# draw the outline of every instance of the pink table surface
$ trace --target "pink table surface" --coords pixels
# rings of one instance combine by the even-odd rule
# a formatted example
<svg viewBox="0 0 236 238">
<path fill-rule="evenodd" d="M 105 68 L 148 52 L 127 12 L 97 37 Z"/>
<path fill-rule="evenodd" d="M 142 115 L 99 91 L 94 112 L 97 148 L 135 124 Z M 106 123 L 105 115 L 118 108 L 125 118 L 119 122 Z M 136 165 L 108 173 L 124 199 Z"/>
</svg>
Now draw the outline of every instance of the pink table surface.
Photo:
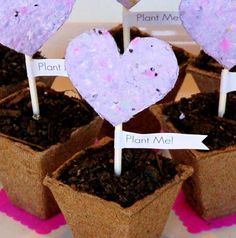
<svg viewBox="0 0 236 238">
<path fill-rule="evenodd" d="M 42 220 L 28 213 L 23 210 L 18 208 L 11 204 L 3 188 L 0 192 L 0 212 L 4 213 L 7 216 L 11 218 L 39 234 L 47 234 L 57 229 L 61 226 L 66 224 L 66 221 L 61 213 L 47 220 Z M 176 214 L 188 231 L 190 233 L 196 234 L 204 231 L 208 231 L 219 228 L 226 227 L 236 224 L 236 214 L 230 215 L 223 218 L 211 220 L 212 221 L 206 221 L 200 218 L 192 209 L 186 202 L 183 192 L 180 192 L 173 207 L 173 209 Z"/>
</svg>

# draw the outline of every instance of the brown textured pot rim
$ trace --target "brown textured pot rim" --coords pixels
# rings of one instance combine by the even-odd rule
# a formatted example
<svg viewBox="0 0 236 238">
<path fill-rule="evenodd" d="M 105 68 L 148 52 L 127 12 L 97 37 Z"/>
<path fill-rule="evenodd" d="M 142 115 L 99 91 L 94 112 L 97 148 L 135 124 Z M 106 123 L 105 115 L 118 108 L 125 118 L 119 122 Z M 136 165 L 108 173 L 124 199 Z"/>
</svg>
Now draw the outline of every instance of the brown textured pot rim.
<svg viewBox="0 0 236 238">
<path fill-rule="evenodd" d="M 21 149 L 33 154 L 37 153 L 38 157 L 40 158 L 42 154 L 46 154 L 47 153 L 53 149 L 64 144 L 63 142 L 59 142 L 55 144 L 52 145 L 46 149 L 41 151 L 36 150 L 31 147 L 31 146 L 35 146 L 35 144 L 13 137 L 0 132 L 0 138 L 5 138 L 11 141 L 17 146 L 21 148 Z M 4 103 L 13 97 L 14 97 L 19 94 L 25 94 L 29 92 L 29 88 L 27 86 L 25 89 L 19 90 L 0 100 L 0 105 Z M 89 127 L 91 124 L 97 122 L 102 119 L 98 116 L 95 116 L 90 122 L 90 123 L 77 128 L 74 130 L 72 132 L 70 136 L 67 141 L 76 134 L 82 128 Z M 38 87 L 47 89 L 48 87 L 43 84 L 40 83 L 36 85 Z"/>
<path fill-rule="evenodd" d="M 186 70 L 187 73 L 192 73 L 197 74 L 203 76 L 209 77 L 217 80 L 220 79 L 220 74 L 215 72 L 202 69 L 199 68 L 190 63 L 187 67 Z"/>
<path fill-rule="evenodd" d="M 181 183 L 193 174 L 193 168 L 189 166 L 185 165 L 178 165 L 177 168 L 178 174 L 169 182 L 162 187 L 156 190 L 151 194 L 146 196 L 142 199 L 138 201 L 137 201 L 131 206 L 127 208 L 124 208 L 119 204 L 115 202 L 111 201 L 107 201 L 109 203 L 109 206 L 113 207 L 116 210 L 118 210 L 123 213 L 129 216 L 133 216 L 135 214 L 140 211 L 141 206 L 141 210 L 149 204 L 153 202 L 158 196 L 167 190 L 180 183 Z M 93 195 L 83 192 L 79 192 L 73 189 L 68 185 L 63 183 L 57 179 L 64 167 L 68 165 L 76 158 L 77 158 L 85 153 L 86 153 L 86 149 L 93 148 L 99 148 L 110 142 L 112 139 L 108 137 L 104 137 L 104 138 L 100 140 L 97 144 L 91 146 L 77 153 L 68 160 L 49 176 L 48 174 L 44 180 L 44 184 L 50 188 L 50 187 L 55 185 L 56 186 L 63 187 L 76 193 L 79 195 L 81 195 L 85 198 L 87 197 L 96 199 L 98 201 L 106 201 L 106 200 L 103 199 L 97 196 Z M 139 205 L 142 204 L 142 206 Z"/>
<path fill-rule="evenodd" d="M 166 115 L 163 114 L 163 110 L 164 106 L 170 105 L 174 102 L 170 102 L 170 103 L 161 104 L 153 106 L 152 106 L 150 110 L 156 115 L 156 117 L 160 119 L 160 121 L 162 128 L 163 128 L 167 127 L 165 125 L 169 126 L 168 127 L 167 131 L 174 133 L 181 133 L 168 119 Z M 235 151 L 236 149 L 236 145 L 232 145 L 234 146 L 229 146 L 221 149 L 210 151 L 205 151 L 203 152 L 199 150 L 191 149 L 185 149 L 191 152 L 194 157 L 198 160 L 202 160 L 207 158 L 216 156 L 220 154 L 227 154 L 232 151 Z M 179 101 L 175 102 L 174 103 L 178 103 Z"/>
<path fill-rule="evenodd" d="M 28 87 L 29 83 L 27 78 L 23 79 L 23 80 L 16 83 L 12 83 L 7 85 L 4 85 L 0 86 L 0 90 L 4 90 L 9 88 L 16 87 L 16 88 L 20 86 L 26 88 L 24 87 Z M 57 76 L 37 76 L 36 78 L 35 76 L 37 83 L 37 84 L 41 84 L 41 86 L 45 85 L 45 87 L 50 87 L 44 82 L 40 82 L 40 80 L 46 80 L 50 81 L 51 80 L 55 80 Z M 15 91 L 15 92 L 19 91 L 19 89 Z"/>
</svg>

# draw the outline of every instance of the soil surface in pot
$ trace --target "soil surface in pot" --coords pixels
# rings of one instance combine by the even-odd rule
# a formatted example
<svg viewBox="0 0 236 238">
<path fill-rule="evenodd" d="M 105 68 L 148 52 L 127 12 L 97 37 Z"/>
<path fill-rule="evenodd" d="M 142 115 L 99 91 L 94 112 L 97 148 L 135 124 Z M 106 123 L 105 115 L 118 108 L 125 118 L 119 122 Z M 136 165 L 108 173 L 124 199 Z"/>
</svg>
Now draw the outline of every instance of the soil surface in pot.
<svg viewBox="0 0 236 238">
<path fill-rule="evenodd" d="M 117 27 L 110 30 L 109 31 L 114 38 L 116 42 L 121 54 L 123 54 L 124 50 L 123 43 L 123 30 L 122 25 L 117 26 Z M 172 46 L 174 52 L 176 56 L 178 63 L 179 67 L 180 66 L 185 63 L 189 60 L 189 55 L 184 49 L 174 46 Z M 132 40 L 136 38 L 137 37 L 151 37 L 148 33 L 141 31 L 137 28 L 136 27 L 132 27 L 131 30 L 131 36 L 130 34 L 131 40 Z"/>
<path fill-rule="evenodd" d="M 42 151 L 59 142 L 64 142 L 68 140 L 73 130 L 87 124 L 92 121 L 96 114 L 95 114 L 94 110 L 83 101 L 67 96 L 62 92 L 57 92 L 51 89 L 38 87 L 38 92 L 40 108 L 40 119 L 36 120 L 32 118 L 32 110 L 29 92 L 25 93 L 20 93 L 9 101 L 9 100 L 0 106 L 0 132 L 4 134 L 18 139 L 30 143 L 31 147 L 37 150 Z"/>
<path fill-rule="evenodd" d="M 208 55 L 202 50 L 201 50 L 199 54 L 192 63 L 192 65 L 200 69 L 208 71 L 215 73 L 221 74 L 221 72 L 223 68 L 215 59 Z M 234 72 L 236 71 L 236 66 L 235 66 L 229 71 Z"/>
<path fill-rule="evenodd" d="M 102 147 L 96 149 L 92 148 L 88 149 L 84 154 L 77 159 L 76 158 L 65 167 L 59 176 L 58 179 L 64 183 L 69 185 L 75 190 L 92 194 L 109 201 L 113 201 L 118 203 L 123 207 L 128 207 L 130 206 L 147 195 L 153 193 L 156 189 L 161 187 L 165 184 L 172 180 L 177 173 L 173 161 L 156 154 L 154 151 L 141 149 L 123 149 L 122 154 L 122 174 L 119 178 L 114 175 L 114 144 L 112 140 L 111 142 Z"/>
<path fill-rule="evenodd" d="M 23 81 L 27 79 L 26 67 L 24 54 L 19 53 L 0 44 L 0 87 L 18 83 Z M 38 52 L 32 57 L 38 59 L 43 58 L 39 52 Z"/>
<path fill-rule="evenodd" d="M 220 149 L 228 146 L 236 144 L 236 115 L 235 111 L 236 105 L 236 93 L 229 93 L 227 99 L 226 113 L 223 118 L 217 116 L 218 112 L 218 108 L 219 94 L 216 92 L 212 93 L 201 93 L 194 95 L 189 99 L 183 98 L 178 102 L 171 104 L 165 106 L 163 112 L 179 131 L 183 133 L 202 134 L 209 135 L 203 142 L 208 146 L 210 150 Z"/>
</svg>

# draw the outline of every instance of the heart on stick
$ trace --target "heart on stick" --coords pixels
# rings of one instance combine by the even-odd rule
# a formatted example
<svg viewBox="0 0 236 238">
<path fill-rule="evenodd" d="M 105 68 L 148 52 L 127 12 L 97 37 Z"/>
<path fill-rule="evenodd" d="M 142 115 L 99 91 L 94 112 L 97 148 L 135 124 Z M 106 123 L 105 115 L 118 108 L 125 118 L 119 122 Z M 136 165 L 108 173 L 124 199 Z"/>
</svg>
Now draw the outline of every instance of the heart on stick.
<svg viewBox="0 0 236 238">
<path fill-rule="evenodd" d="M 66 21 L 70 14 L 72 10 L 75 0 L 19 0 L 7 0 L 1 2 L 0 13 L 0 43 L 8 47 L 24 54 L 32 56 L 62 25 Z"/>
<path fill-rule="evenodd" d="M 125 8 L 129 9 L 136 5 L 140 0 L 117 0 L 118 2 L 122 4 Z"/>
<path fill-rule="evenodd" d="M 229 69 L 236 65 L 236 1 L 234 0 L 182 0 L 180 6 L 180 14 L 182 22 L 186 30 L 192 37 L 203 49 L 206 53 L 216 59 L 220 64 Z"/>
<path fill-rule="evenodd" d="M 177 79 L 179 70 L 177 60 L 173 51 L 169 44 L 160 40 L 151 37 L 143 38 L 137 38 L 132 41 L 123 55 L 119 54 L 115 41 L 107 30 L 95 29 L 84 33 L 73 40 L 68 46 L 65 59 L 66 68 L 70 79 L 81 95 L 95 110 L 99 114 L 113 125 L 116 126 L 131 119 L 134 115 L 162 99 L 174 86 Z"/>
</svg>

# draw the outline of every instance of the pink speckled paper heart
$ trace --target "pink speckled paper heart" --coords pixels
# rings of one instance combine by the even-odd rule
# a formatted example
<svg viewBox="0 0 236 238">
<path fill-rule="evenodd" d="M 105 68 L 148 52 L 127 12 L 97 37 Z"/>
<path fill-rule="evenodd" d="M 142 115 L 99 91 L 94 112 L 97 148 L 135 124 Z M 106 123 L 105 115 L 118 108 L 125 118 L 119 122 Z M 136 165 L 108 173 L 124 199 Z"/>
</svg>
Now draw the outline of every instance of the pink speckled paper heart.
<svg viewBox="0 0 236 238">
<path fill-rule="evenodd" d="M 131 42 L 128 48 L 122 56 L 118 52 L 117 46 L 114 40 L 108 31 L 95 29 L 81 35 L 75 39 L 69 44 L 66 55 L 66 66 L 68 74 L 74 85 L 85 100 L 104 118 L 115 126 L 131 119 L 134 115 L 160 100 L 174 87 L 179 71 L 177 61 L 174 53 L 171 48 L 167 43 L 152 37 L 144 38 L 137 38 Z"/>
<path fill-rule="evenodd" d="M 24 54 L 32 55 L 50 38 L 52 34 L 56 32 L 67 19 L 69 16 L 75 1 L 73 0 L 8 0 L 4 1 L 1 1 L 0 14 L 0 43 L 6 46 Z"/>
<path fill-rule="evenodd" d="M 236 65 L 236 1 L 234 0 L 182 0 L 180 6 L 180 13 L 183 24 L 188 33 L 192 36 L 195 41 L 202 47 L 205 52 L 217 60 L 220 64 L 229 69 Z"/>
<path fill-rule="evenodd" d="M 132 8 L 133 6 L 137 4 L 140 0 L 117 0 L 118 2 L 122 4 L 122 5 L 128 9 Z"/>
</svg>

